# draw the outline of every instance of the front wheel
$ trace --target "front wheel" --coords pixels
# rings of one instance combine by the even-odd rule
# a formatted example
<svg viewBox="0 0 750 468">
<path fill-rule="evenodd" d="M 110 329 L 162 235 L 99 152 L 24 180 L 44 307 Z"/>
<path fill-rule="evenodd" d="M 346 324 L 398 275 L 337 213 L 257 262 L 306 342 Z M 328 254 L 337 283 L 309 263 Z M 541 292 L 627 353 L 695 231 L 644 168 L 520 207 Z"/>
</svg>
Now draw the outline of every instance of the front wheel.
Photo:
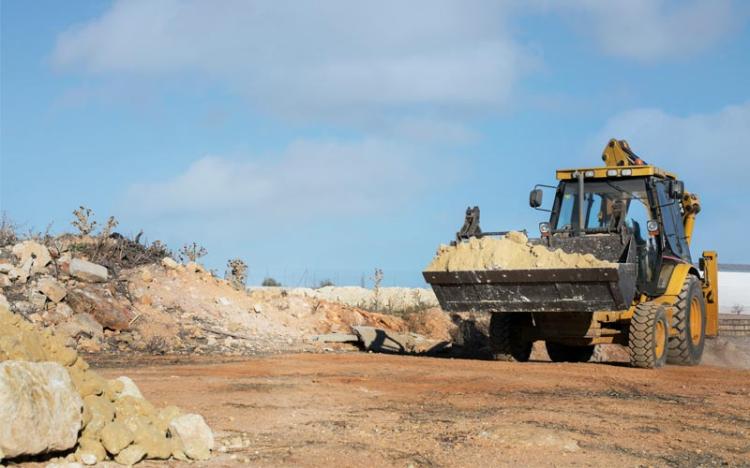
<svg viewBox="0 0 750 468">
<path fill-rule="evenodd" d="M 655 303 L 642 303 L 637 306 L 629 327 L 628 345 L 631 365 L 635 367 L 646 368 L 657 368 L 665 365 L 667 357 L 667 348 L 669 329 L 664 305 Z"/>
<path fill-rule="evenodd" d="M 523 325 L 530 324 L 530 318 L 529 314 L 521 313 L 492 313 L 490 321 L 489 332 L 490 344 L 494 360 L 527 362 L 530 357 L 533 343 L 529 341 L 523 341 L 522 330 Z"/>
</svg>

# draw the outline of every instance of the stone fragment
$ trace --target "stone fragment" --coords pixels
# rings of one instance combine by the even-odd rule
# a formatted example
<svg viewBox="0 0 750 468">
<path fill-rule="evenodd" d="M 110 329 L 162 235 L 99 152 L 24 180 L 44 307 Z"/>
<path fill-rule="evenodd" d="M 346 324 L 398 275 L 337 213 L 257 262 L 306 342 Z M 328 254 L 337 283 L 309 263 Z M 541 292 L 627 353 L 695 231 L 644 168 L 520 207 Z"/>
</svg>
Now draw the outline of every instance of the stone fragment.
<svg viewBox="0 0 750 468">
<path fill-rule="evenodd" d="M 105 328 L 113 330 L 122 330 L 127 329 L 134 315 L 130 308 L 114 299 L 110 291 L 103 287 L 95 285 L 88 285 L 68 292 L 67 301 L 75 313 L 79 314 L 84 313 L 89 313 Z"/>
<path fill-rule="evenodd" d="M 12 285 L 12 282 L 10 278 L 7 274 L 0 273 L 0 288 L 3 288 L 8 287 Z"/>
<path fill-rule="evenodd" d="M 143 399 L 143 396 L 137 386 L 133 381 L 133 380 L 126 376 L 119 376 L 116 380 L 122 383 L 122 389 L 120 392 L 120 397 L 132 396 L 131 397 Z"/>
<path fill-rule="evenodd" d="M 37 281 L 36 290 L 42 293 L 50 300 L 56 303 L 58 303 L 63 300 L 67 292 L 64 286 L 59 282 L 53 278 L 42 278 Z"/>
<path fill-rule="evenodd" d="M 178 447 L 188 458 L 195 460 L 204 460 L 209 458 L 214 445 L 214 438 L 212 432 L 201 415 L 195 414 L 186 414 L 177 417 L 172 420 L 169 426 L 169 431 L 172 437 L 179 442 Z"/>
<path fill-rule="evenodd" d="M 153 281 L 153 275 L 151 272 L 148 268 L 144 268 L 141 273 L 141 278 L 143 282 L 149 283 Z"/>
<path fill-rule="evenodd" d="M 101 395 L 103 392 L 107 382 L 97 374 L 83 369 L 74 368 L 70 368 L 69 371 L 71 377 L 80 395 L 85 398 L 90 395 Z"/>
<path fill-rule="evenodd" d="M 195 273 L 202 273 L 206 271 L 204 267 L 200 264 L 196 262 L 192 261 L 189 261 L 185 266 L 185 267 L 188 272 Z"/>
<path fill-rule="evenodd" d="M 122 465 L 131 466 L 137 463 L 141 460 L 146 456 L 146 450 L 142 447 L 136 444 L 131 445 L 118 453 L 115 457 L 116 462 Z"/>
<path fill-rule="evenodd" d="M 48 324 L 58 325 L 68 320 L 72 316 L 73 312 L 69 305 L 64 302 L 61 302 L 56 304 L 53 308 L 46 310 L 43 314 L 44 321 Z"/>
<path fill-rule="evenodd" d="M 28 297 L 29 301 L 36 310 L 44 309 L 47 299 L 47 297 L 42 293 L 38 291 L 34 290 L 30 290 Z"/>
<path fill-rule="evenodd" d="M 107 452 L 99 439 L 91 437 L 84 437 L 79 440 L 79 445 L 76 453 L 79 460 L 86 465 L 93 465 L 106 459 L 107 457 Z"/>
<path fill-rule="evenodd" d="M 179 264 L 173 259 L 169 257 L 164 257 L 161 262 L 162 264 L 165 268 L 173 270 L 178 268 Z"/>
<path fill-rule="evenodd" d="M 89 395 L 84 398 L 84 405 L 85 409 L 84 414 L 84 418 L 86 417 L 86 413 L 88 413 L 89 420 L 86 424 L 86 429 L 90 432 L 94 433 L 99 432 L 104 428 L 104 426 L 113 421 L 115 414 L 115 410 L 114 406 L 109 399 L 105 396 Z"/>
<path fill-rule="evenodd" d="M 8 274 L 13 268 L 13 265 L 10 263 L 0 263 L 0 273 L 4 274 Z"/>
<path fill-rule="evenodd" d="M 101 432 L 101 442 L 105 449 L 111 454 L 115 455 L 124 449 L 133 442 L 134 438 L 133 433 L 129 430 L 125 424 L 117 421 L 113 421 L 105 425 Z"/>
<path fill-rule="evenodd" d="M 69 270 L 70 275 L 79 279 L 90 282 L 103 282 L 108 280 L 108 272 L 106 267 L 81 259 L 72 259 L 70 263 Z"/>
<path fill-rule="evenodd" d="M 82 424 L 81 412 L 83 403 L 75 388 L 67 371 L 59 364 L 51 362 L 27 362 L 9 361 L 0 362 L 0 439 L 0 449 L 6 458 L 65 450 L 74 447 Z"/>
<path fill-rule="evenodd" d="M 52 259 L 48 249 L 45 246 L 34 241 L 29 240 L 15 244 L 12 250 L 13 255 L 19 258 L 20 264 L 25 264 L 30 261 L 30 274 L 34 274 L 43 272 Z"/>
<path fill-rule="evenodd" d="M 83 337 L 94 338 L 99 338 L 103 336 L 103 326 L 95 319 L 93 315 L 84 312 L 75 315 L 65 322 L 55 327 L 55 331 L 59 335 L 76 339 Z"/>
<path fill-rule="evenodd" d="M 166 437 L 166 431 L 162 431 L 153 425 L 146 425 L 139 430 L 135 435 L 135 443 L 142 447 L 146 452 L 148 458 L 155 459 L 166 459 L 170 457 L 172 453 L 172 441 Z"/>
<path fill-rule="evenodd" d="M 20 264 L 9 271 L 8 276 L 9 279 L 17 284 L 25 284 L 31 274 L 33 263 L 33 258 L 29 258 L 24 262 L 20 263 Z"/>
<path fill-rule="evenodd" d="M 166 433 L 172 420 L 178 417 L 181 413 L 180 409 L 175 406 L 168 406 L 159 410 L 156 418 L 155 423 L 157 427 L 161 432 Z"/>
</svg>

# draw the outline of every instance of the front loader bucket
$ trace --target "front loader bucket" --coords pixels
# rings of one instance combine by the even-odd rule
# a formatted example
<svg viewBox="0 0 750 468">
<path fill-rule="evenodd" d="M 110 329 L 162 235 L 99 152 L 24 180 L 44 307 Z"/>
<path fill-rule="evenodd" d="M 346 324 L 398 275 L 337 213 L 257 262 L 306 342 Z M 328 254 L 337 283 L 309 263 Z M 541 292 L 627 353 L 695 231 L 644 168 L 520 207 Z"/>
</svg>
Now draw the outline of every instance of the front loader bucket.
<svg viewBox="0 0 750 468">
<path fill-rule="evenodd" d="M 636 275 L 636 265 L 632 263 L 621 263 L 614 267 L 600 268 L 529 269 L 521 270 L 496 270 L 441 272 L 427 271 L 423 273 L 424 278 L 432 287 L 443 310 L 451 312 L 468 311 L 512 312 L 593 312 L 603 310 L 624 310 L 629 308 L 635 295 Z"/>
</svg>

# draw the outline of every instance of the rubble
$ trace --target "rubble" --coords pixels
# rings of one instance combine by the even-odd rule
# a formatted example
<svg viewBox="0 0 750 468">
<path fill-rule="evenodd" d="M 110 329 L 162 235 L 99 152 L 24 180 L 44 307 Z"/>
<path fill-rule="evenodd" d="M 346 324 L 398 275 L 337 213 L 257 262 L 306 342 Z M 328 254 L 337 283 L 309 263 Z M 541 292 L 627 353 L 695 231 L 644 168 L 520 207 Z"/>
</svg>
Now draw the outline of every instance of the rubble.
<svg viewBox="0 0 750 468">
<path fill-rule="evenodd" d="M 5 457 L 71 449 L 73 460 L 89 464 L 97 463 L 112 457 L 121 464 L 133 464 L 146 457 L 154 458 L 207 459 L 213 446 L 213 434 L 200 416 L 192 415 L 184 421 L 180 419 L 180 411 L 173 407 L 158 409 L 141 397 L 134 383 L 126 378 L 107 380 L 90 370 L 88 364 L 73 350 L 64 346 L 62 339 L 48 330 L 38 331 L 32 324 L 4 308 L 0 308 L 0 361 L 4 361 L 0 368 L 0 415 L 12 424 L 3 424 L 0 430 L 8 430 L 16 437 L 26 434 L 28 428 L 18 426 L 26 421 L 16 408 L 28 407 L 45 410 L 43 404 L 49 405 L 49 417 L 32 419 L 33 424 L 29 423 L 28 434 L 34 435 L 31 426 L 36 425 L 54 440 L 34 436 L 35 445 L 30 448 L 23 447 L 10 437 L 2 436 L 0 445 Z M 67 400 L 43 398 L 45 386 L 53 386 L 58 389 L 67 376 L 68 385 L 76 389 Z M 24 379 L 6 369 L 18 367 L 47 366 L 34 380 Z M 74 414 L 73 421 L 64 423 L 54 418 Z M 54 430 L 66 431 L 67 436 L 57 435 Z M 32 403 L 20 403 L 23 398 L 32 399 Z M 1 412 L 10 410 L 13 414 L 6 415 Z M 45 423 L 56 427 L 48 430 Z M 27 361 L 19 364 L 15 361 Z"/>
<path fill-rule="evenodd" d="M 590 254 L 567 253 L 559 249 L 551 250 L 542 245 L 536 245 L 529 242 L 525 234 L 518 232 L 511 232 L 500 238 L 487 237 L 479 238 L 473 237 L 465 242 L 460 242 L 455 245 L 441 245 L 435 257 L 427 267 L 425 271 L 461 271 L 511 269 L 535 269 L 572 267 L 577 268 L 611 267 L 612 263 L 600 260 Z"/>
<path fill-rule="evenodd" d="M 407 333 L 412 325 L 421 326 L 418 321 L 404 321 L 410 311 L 421 311 L 437 302 L 432 291 L 426 289 L 329 287 L 314 289 L 255 288 L 247 291 L 241 281 L 219 279 L 197 262 L 178 264 L 163 245 L 156 243 L 149 248 L 120 237 L 112 239 L 64 234 L 49 242 L 55 247 L 49 250 L 37 242 L 24 244 L 25 257 L 28 265 L 19 265 L 20 258 L 11 254 L 11 248 L 0 248 L 0 263 L 5 271 L 27 272 L 11 282 L 8 275 L 0 274 L 11 284 L 3 290 L 9 298 L 9 308 L 29 320 L 50 329 L 67 344 L 85 353 L 99 353 L 104 356 L 132 352 L 154 354 L 218 354 L 231 355 L 273 353 L 320 349 L 310 337 L 326 333 L 351 333 L 351 326 L 371 326 L 398 333 Z M 37 254 L 42 257 L 45 251 L 55 260 L 39 273 L 30 272 Z M 430 338 L 434 330 L 423 327 L 417 332 Z"/>
</svg>

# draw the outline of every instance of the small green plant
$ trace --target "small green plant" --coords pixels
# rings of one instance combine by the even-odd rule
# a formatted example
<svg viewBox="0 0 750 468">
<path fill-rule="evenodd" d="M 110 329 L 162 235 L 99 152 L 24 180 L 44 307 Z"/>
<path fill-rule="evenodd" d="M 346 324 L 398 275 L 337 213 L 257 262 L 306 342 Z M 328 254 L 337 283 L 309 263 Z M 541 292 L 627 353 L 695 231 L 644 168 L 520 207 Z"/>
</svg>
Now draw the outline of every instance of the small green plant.
<svg viewBox="0 0 750 468">
<path fill-rule="evenodd" d="M 88 236 L 93 232 L 97 224 L 93 219 L 94 213 L 91 209 L 81 205 L 79 209 L 72 211 L 75 218 L 71 223 L 72 226 L 76 228 L 81 236 Z"/>
<path fill-rule="evenodd" d="M 262 286 L 267 287 L 280 287 L 283 285 L 272 277 L 267 277 L 261 282 Z"/>
<path fill-rule="evenodd" d="M 225 277 L 236 290 L 244 289 L 246 283 L 248 266 L 244 261 L 238 258 L 230 259 L 227 264 L 229 269 Z"/>
<path fill-rule="evenodd" d="M 318 289 L 331 286 L 335 286 L 335 283 L 329 279 L 325 279 L 319 282 Z"/>
<path fill-rule="evenodd" d="M 186 260 L 193 262 L 202 257 L 203 257 L 209 253 L 204 247 L 200 245 L 195 242 L 189 244 L 185 244 L 179 251 L 180 260 L 184 262 Z"/>
</svg>

